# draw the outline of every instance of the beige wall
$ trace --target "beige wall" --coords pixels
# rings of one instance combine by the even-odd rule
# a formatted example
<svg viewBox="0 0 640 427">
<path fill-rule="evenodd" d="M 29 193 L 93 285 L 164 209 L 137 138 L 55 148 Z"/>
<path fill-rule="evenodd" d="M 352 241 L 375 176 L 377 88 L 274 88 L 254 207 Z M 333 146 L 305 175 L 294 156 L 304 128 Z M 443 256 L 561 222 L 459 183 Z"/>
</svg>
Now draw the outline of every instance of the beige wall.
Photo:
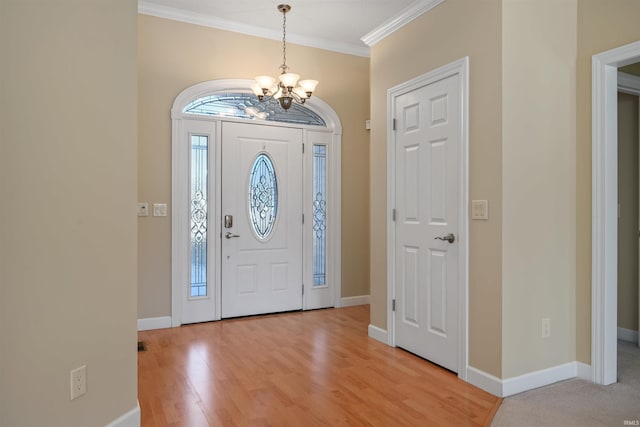
<svg viewBox="0 0 640 427">
<path fill-rule="evenodd" d="M 250 79 L 259 74 L 277 74 L 281 59 L 281 42 L 263 39 L 139 14 L 139 41 L 138 46 L 139 68 L 139 180 L 138 199 L 142 201 L 171 203 L 171 132 L 170 109 L 176 96 L 187 87 L 208 80 L 234 78 Z M 318 79 L 320 83 L 315 94 L 335 109 L 343 125 L 342 174 L 342 269 L 342 297 L 369 294 L 369 187 L 369 134 L 364 128 L 365 120 L 369 118 L 369 59 L 289 44 L 287 48 L 288 63 L 295 72 L 305 77 Z M 139 264 L 138 313 L 139 318 L 166 316 L 171 314 L 170 258 L 171 218 L 149 217 L 139 219 Z"/>
<path fill-rule="evenodd" d="M 618 93 L 618 201 L 620 206 L 618 224 L 618 326 L 632 330 L 638 330 L 638 283 L 639 253 L 638 249 L 639 211 L 638 207 L 639 191 L 638 159 L 639 153 L 639 109 L 638 96 Z"/>
<path fill-rule="evenodd" d="M 591 352 L 591 160 L 592 139 L 591 130 L 591 63 L 593 55 L 633 42 L 640 40 L 640 26 L 637 21 L 640 14 L 640 2 L 633 0 L 579 0 L 578 5 L 578 45 L 576 109 L 577 113 L 576 170 L 577 197 L 576 202 L 576 307 L 577 360 L 589 364 Z"/>
<path fill-rule="evenodd" d="M 371 111 L 372 123 L 371 146 L 371 324 L 387 330 L 387 270 L 386 266 L 387 180 L 386 175 L 387 89 L 466 56 L 470 56 L 470 147 L 470 199 L 489 199 L 490 220 L 486 221 L 474 221 L 470 222 L 469 297 L 469 361 L 472 366 L 497 376 L 501 375 L 501 209 L 502 204 L 501 151 L 501 0 L 470 1 L 448 0 L 374 46 L 371 53 Z"/>
<path fill-rule="evenodd" d="M 569 362 L 575 360 L 575 113 L 575 79 L 577 0 L 503 0 L 502 67 L 502 116 L 503 250 L 502 271 L 503 379 Z M 551 336 L 545 339 L 541 338 L 541 324 L 543 317 L 551 320 Z"/>
<path fill-rule="evenodd" d="M 136 127 L 137 117 L 136 56 L 136 3 L 126 0 L 43 1 L 0 0 L 0 54 L 2 58 L 0 105 L 0 197 L 2 201 L 0 230 L 0 425 L 8 427 L 104 426 L 137 406 L 136 308 Z M 70 402 L 70 370 L 85 363 L 87 367 L 87 395 Z"/>
</svg>

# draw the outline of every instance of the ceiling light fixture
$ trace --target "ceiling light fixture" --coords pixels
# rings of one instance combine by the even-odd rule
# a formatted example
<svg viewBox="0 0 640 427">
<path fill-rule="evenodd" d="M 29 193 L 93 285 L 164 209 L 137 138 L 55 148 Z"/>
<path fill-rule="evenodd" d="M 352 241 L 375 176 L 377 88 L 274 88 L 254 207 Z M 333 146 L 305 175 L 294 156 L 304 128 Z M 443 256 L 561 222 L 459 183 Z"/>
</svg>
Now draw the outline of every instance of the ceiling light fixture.
<svg viewBox="0 0 640 427">
<path fill-rule="evenodd" d="M 287 4 L 281 4 L 276 7 L 283 15 L 283 62 L 280 66 L 281 72 L 277 80 L 270 76 L 258 76 L 255 78 L 256 82 L 252 86 L 253 91 L 260 101 L 267 99 L 273 98 L 278 100 L 281 106 L 285 111 L 289 109 L 294 101 L 300 104 L 304 104 L 306 99 L 310 98 L 318 83 L 318 80 L 304 80 L 298 81 L 300 77 L 299 74 L 289 73 L 289 68 L 286 64 L 286 14 L 291 10 L 291 6 Z"/>
</svg>

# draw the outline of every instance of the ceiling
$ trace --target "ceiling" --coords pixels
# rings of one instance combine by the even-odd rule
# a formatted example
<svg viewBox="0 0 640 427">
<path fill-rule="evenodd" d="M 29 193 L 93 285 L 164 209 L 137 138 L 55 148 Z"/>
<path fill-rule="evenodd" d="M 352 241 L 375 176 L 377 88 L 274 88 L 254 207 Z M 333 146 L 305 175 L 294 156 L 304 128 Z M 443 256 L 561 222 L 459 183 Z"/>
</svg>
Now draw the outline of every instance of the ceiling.
<svg viewBox="0 0 640 427">
<path fill-rule="evenodd" d="M 363 36 L 405 14 L 424 0 L 288 0 L 292 10 L 287 15 L 287 41 L 294 43 L 363 56 L 369 56 L 369 47 L 360 40 Z M 277 5 L 286 1 L 278 0 L 139 0 L 139 9 L 141 13 L 189 22 L 274 39 L 282 39 L 282 15 L 277 9 Z"/>
</svg>

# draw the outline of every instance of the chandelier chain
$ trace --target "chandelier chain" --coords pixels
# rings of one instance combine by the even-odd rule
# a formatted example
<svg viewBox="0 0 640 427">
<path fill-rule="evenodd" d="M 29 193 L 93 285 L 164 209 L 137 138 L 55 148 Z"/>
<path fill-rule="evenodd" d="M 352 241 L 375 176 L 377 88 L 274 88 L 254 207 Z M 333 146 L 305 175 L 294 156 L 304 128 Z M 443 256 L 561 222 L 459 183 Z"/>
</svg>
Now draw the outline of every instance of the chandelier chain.
<svg viewBox="0 0 640 427">
<path fill-rule="evenodd" d="M 286 72 L 288 68 L 286 64 L 286 11 L 283 11 L 283 63 L 281 66 L 283 74 L 284 73 Z"/>
</svg>

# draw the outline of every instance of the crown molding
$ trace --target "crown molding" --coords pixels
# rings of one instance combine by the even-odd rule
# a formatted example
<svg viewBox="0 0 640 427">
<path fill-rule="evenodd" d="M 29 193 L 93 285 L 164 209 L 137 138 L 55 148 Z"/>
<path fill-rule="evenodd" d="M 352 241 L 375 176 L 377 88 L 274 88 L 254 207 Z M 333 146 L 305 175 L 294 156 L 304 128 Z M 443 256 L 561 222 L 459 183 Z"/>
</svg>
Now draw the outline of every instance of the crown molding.
<svg viewBox="0 0 640 427">
<path fill-rule="evenodd" d="M 446 0 L 417 0 L 402 11 L 397 15 L 362 37 L 361 39 L 367 46 L 371 47 L 380 41 L 406 25 L 413 20 L 444 2 Z"/>
<path fill-rule="evenodd" d="M 207 15 L 176 8 L 158 5 L 144 0 L 138 1 L 138 13 L 207 27 L 259 37 L 274 40 L 281 40 L 283 36 L 281 32 L 222 19 Z M 370 51 L 368 46 L 360 46 L 347 43 L 334 42 L 318 38 L 301 36 L 287 33 L 287 41 L 295 44 L 363 57 L 369 57 Z"/>
</svg>

